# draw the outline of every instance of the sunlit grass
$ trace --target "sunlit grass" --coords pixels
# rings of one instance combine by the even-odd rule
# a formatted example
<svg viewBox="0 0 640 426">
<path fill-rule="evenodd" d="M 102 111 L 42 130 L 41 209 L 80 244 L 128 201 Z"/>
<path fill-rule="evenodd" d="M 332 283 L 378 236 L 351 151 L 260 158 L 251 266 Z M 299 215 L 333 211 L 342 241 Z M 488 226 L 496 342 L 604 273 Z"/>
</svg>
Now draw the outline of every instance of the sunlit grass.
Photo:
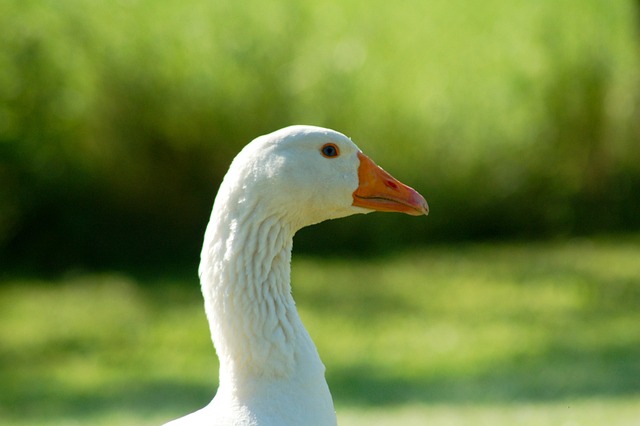
<svg viewBox="0 0 640 426">
<path fill-rule="evenodd" d="M 292 280 L 299 309 L 327 367 L 327 374 L 342 425 L 428 424 L 433 425 L 630 425 L 640 419 L 640 240 L 636 237 L 547 243 L 447 246 L 425 249 L 373 260 L 294 258 Z M 115 273 L 74 273 L 54 280 L 5 278 L 0 287 L 0 423 L 10 425 L 153 425 L 205 405 L 215 391 L 218 364 L 210 342 L 195 270 L 180 277 L 136 277 Z"/>
</svg>

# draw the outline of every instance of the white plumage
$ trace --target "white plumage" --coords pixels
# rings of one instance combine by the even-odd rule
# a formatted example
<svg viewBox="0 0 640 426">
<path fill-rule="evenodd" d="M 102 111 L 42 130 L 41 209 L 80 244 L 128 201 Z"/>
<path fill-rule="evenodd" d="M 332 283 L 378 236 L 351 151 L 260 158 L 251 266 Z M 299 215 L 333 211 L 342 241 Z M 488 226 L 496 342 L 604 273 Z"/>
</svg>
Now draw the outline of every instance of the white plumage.
<svg viewBox="0 0 640 426">
<path fill-rule="evenodd" d="M 395 180 L 366 157 L 349 138 L 332 130 L 308 126 L 292 126 L 258 138 L 246 146 L 233 161 L 216 197 L 210 221 L 206 231 L 199 272 L 212 339 L 220 361 L 219 388 L 212 402 L 201 410 L 171 422 L 166 426 L 324 426 L 336 424 L 335 412 L 324 374 L 325 368 L 311 339 L 300 320 L 291 294 L 290 279 L 290 264 L 293 234 L 301 228 L 321 221 L 374 210 L 399 211 L 415 215 L 428 213 L 427 203 L 417 192 Z"/>
</svg>

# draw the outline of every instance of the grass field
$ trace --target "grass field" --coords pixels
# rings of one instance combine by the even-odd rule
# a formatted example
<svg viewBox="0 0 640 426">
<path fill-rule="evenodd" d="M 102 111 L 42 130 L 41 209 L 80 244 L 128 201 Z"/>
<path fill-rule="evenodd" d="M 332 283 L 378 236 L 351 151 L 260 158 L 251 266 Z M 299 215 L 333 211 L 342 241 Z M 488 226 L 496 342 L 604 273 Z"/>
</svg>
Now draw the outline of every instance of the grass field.
<svg viewBox="0 0 640 426">
<path fill-rule="evenodd" d="M 640 424 L 640 236 L 545 243 L 484 244 L 434 247 L 376 259 L 326 259 L 294 257 L 292 280 L 299 310 L 323 357 L 341 425 L 547 425 L 616 426 Z M 203 406 L 214 395 L 217 365 L 209 337 L 194 269 L 183 274 L 138 274 L 73 272 L 53 280 L 4 276 L 0 285 L 0 423 L 4 425 L 155 425 Z"/>
</svg>

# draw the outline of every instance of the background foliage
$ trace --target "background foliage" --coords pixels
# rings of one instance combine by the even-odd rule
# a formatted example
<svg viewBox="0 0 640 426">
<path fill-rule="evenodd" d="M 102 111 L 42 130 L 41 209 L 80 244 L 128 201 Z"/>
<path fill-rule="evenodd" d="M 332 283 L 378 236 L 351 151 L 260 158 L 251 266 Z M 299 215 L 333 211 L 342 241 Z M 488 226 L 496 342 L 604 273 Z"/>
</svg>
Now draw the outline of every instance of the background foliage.
<svg viewBox="0 0 640 426">
<path fill-rule="evenodd" d="M 640 416 L 640 310 L 640 268 L 640 0 L 442 0 L 393 2 L 260 0 L 2 0 L 0 8 L 0 423 L 10 425 L 155 425 L 207 404 L 215 390 L 216 367 L 195 272 L 202 236 L 217 187 L 234 155 L 253 137 L 296 122 L 336 128 L 350 136 L 381 165 L 426 196 L 433 211 L 427 220 L 395 215 L 359 216 L 311 227 L 296 237 L 296 250 L 324 254 L 320 257 L 294 256 L 293 277 L 297 308 L 321 352 L 342 425 L 354 425 L 481 425 L 519 424 L 636 425 Z M 374 254 L 404 246 L 407 252 L 367 259 L 334 254 Z M 408 245 L 466 240 L 477 242 L 415 248 Z M 476 240 L 519 238 L 526 242 L 485 243 Z M 557 236 L 552 243 L 530 240 Z"/>
<path fill-rule="evenodd" d="M 433 211 L 427 222 L 403 221 L 397 216 L 353 218 L 302 232 L 296 243 L 299 249 L 328 250 L 338 246 L 345 250 L 377 252 L 398 243 L 477 238 L 549 236 L 635 229 L 640 228 L 640 72 L 637 3 L 622 0 L 498 1 L 361 2 L 229 1 L 128 0 L 96 2 L 85 0 L 5 0 L 0 5 L 0 257 L 5 261 L 47 268 L 195 260 L 216 189 L 235 153 L 253 137 L 296 122 L 332 127 L 350 136 L 378 163 L 427 196 Z M 397 229 L 392 238 L 381 229 Z"/>
</svg>

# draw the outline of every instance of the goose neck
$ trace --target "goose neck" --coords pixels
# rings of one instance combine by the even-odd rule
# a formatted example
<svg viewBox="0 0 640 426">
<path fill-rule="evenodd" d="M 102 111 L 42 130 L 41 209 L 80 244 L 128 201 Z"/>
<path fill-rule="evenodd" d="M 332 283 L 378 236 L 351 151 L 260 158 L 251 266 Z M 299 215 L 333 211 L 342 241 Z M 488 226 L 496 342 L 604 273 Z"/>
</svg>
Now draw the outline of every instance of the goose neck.
<svg viewBox="0 0 640 426">
<path fill-rule="evenodd" d="M 298 316 L 291 293 L 290 280 L 290 266 L 293 231 L 279 216 L 266 214 L 258 208 L 247 209 L 244 216 L 220 215 L 212 220 L 207 231 L 200 272 L 205 305 L 214 344 L 220 360 L 220 382 L 241 380 L 245 378 L 283 378 L 296 374 L 301 365 L 311 360 L 323 369 L 316 351 Z"/>
</svg>

